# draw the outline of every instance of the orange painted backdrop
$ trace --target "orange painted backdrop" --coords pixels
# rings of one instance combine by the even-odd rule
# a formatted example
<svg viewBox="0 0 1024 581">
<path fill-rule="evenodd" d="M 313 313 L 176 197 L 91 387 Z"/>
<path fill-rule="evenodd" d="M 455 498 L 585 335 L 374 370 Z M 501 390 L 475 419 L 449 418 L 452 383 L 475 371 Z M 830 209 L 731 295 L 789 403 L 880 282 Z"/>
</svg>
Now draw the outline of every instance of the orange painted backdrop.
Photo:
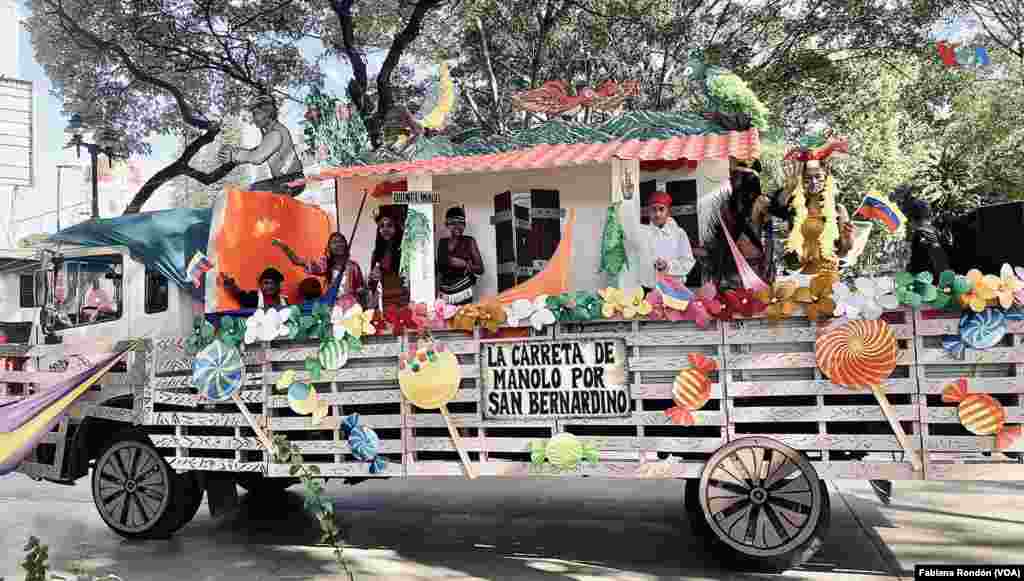
<svg viewBox="0 0 1024 581">
<path fill-rule="evenodd" d="M 331 217 L 321 209 L 282 195 L 268 193 L 231 191 L 226 194 L 223 219 L 219 228 L 211 232 L 208 256 L 216 263 L 219 272 L 232 276 L 243 290 L 256 290 L 258 283 L 258 277 L 266 267 L 274 266 L 285 275 L 283 290 L 290 304 L 299 304 L 298 284 L 307 276 L 301 267 L 294 266 L 281 250 L 270 244 L 275 237 L 289 245 L 302 259 L 313 259 L 322 255 L 333 226 Z M 216 310 L 221 311 L 240 308 L 238 304 L 218 283 L 216 298 Z"/>
</svg>

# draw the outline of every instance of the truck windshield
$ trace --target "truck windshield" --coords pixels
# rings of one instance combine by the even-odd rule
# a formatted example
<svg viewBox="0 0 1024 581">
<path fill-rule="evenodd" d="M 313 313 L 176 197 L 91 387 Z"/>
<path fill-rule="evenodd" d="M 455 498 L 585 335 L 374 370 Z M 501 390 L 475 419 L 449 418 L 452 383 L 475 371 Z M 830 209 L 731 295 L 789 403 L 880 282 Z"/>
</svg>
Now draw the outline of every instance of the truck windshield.
<svg viewBox="0 0 1024 581">
<path fill-rule="evenodd" d="M 52 304 L 54 311 L 54 328 L 58 330 L 120 319 L 123 309 L 123 261 L 121 255 L 103 255 L 101 256 L 75 257 L 65 259 L 55 275 L 51 274 L 49 282 L 53 299 Z"/>
</svg>

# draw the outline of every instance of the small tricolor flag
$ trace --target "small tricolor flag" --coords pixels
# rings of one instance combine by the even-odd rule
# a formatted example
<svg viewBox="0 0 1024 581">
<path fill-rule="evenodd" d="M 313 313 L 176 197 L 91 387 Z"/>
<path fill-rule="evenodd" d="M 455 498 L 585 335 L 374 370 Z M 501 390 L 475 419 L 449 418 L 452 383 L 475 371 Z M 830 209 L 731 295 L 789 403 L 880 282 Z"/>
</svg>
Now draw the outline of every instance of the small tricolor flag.
<svg viewBox="0 0 1024 581">
<path fill-rule="evenodd" d="M 681 311 L 687 310 L 689 302 L 693 299 L 693 294 L 683 283 L 682 278 L 668 275 L 661 273 L 657 273 L 657 277 L 656 286 L 661 295 L 663 304 L 674 310 Z"/>
<path fill-rule="evenodd" d="M 906 218 L 898 206 L 881 193 L 877 192 L 870 192 L 864 196 L 863 202 L 854 215 L 860 215 L 870 219 L 874 219 L 883 223 L 891 233 L 895 234 L 903 229 L 906 222 Z"/>
<path fill-rule="evenodd" d="M 187 276 L 192 280 L 193 284 L 197 288 L 201 286 L 203 273 L 204 274 L 215 266 L 201 251 L 197 251 L 190 261 L 187 268 Z"/>
</svg>

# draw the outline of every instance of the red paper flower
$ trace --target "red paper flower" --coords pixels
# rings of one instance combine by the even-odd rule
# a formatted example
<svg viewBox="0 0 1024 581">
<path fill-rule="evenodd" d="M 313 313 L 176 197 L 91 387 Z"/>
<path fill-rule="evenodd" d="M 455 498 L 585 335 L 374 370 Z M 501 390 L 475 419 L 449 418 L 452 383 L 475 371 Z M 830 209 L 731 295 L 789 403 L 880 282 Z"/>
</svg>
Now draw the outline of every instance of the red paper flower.
<svg viewBox="0 0 1024 581">
<path fill-rule="evenodd" d="M 722 297 L 727 310 L 731 311 L 733 315 L 741 315 L 749 318 L 754 317 L 761 313 L 765 310 L 767 305 L 762 301 L 758 300 L 753 291 L 748 289 L 733 289 L 725 292 Z"/>
<path fill-rule="evenodd" d="M 717 297 L 718 290 L 713 283 L 709 282 L 697 290 L 693 299 L 689 304 L 687 309 L 683 314 L 683 320 L 692 320 L 702 329 L 707 328 L 709 322 L 712 317 L 718 318 L 724 307 L 722 303 Z"/>
<path fill-rule="evenodd" d="M 385 309 L 383 320 L 392 330 L 393 335 L 398 336 L 402 335 L 407 331 L 413 331 L 418 330 L 420 326 L 411 308 L 407 306 L 400 308 L 394 306 L 390 306 Z"/>
</svg>

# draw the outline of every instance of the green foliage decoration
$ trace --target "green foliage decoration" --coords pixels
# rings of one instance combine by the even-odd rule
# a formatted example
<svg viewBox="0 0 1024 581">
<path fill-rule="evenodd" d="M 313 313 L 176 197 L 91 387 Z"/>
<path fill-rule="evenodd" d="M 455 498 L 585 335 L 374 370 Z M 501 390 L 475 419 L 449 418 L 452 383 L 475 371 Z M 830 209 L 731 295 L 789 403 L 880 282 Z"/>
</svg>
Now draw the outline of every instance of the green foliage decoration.
<svg viewBox="0 0 1024 581">
<path fill-rule="evenodd" d="M 408 209 L 400 251 L 400 268 L 399 275 L 407 277 L 412 263 L 423 244 L 432 233 L 427 216 L 417 209 L 409 207 Z"/>
</svg>

